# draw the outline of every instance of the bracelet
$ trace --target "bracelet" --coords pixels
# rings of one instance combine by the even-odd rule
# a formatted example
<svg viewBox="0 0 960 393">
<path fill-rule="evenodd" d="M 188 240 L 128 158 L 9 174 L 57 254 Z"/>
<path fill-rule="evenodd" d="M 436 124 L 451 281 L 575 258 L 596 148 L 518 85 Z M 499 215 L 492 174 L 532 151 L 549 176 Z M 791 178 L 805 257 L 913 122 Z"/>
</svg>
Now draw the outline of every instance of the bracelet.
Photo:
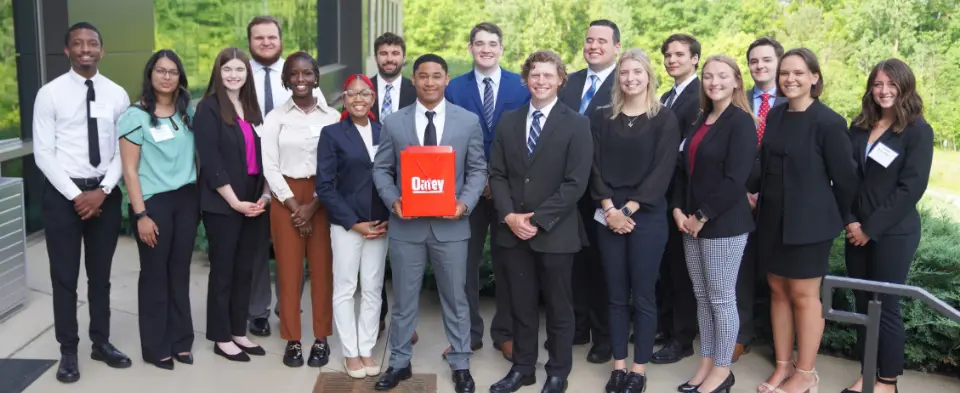
<svg viewBox="0 0 960 393">
<path fill-rule="evenodd" d="M 260 198 L 262 199 L 266 199 L 268 200 L 272 199 L 271 194 L 267 193 L 263 193 Z"/>
</svg>

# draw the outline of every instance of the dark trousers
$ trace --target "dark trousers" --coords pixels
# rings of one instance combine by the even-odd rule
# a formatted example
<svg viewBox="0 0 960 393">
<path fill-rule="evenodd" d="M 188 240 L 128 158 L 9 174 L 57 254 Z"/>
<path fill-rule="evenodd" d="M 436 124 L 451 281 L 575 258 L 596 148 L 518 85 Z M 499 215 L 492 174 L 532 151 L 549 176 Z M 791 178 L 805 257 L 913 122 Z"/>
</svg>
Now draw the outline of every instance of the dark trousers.
<svg viewBox="0 0 960 393">
<path fill-rule="evenodd" d="M 607 282 L 609 299 L 610 337 L 612 344 L 614 359 L 619 360 L 626 359 L 628 354 L 628 342 L 632 318 L 635 331 L 634 352 L 634 364 L 647 364 L 652 356 L 657 324 L 657 311 L 655 286 L 663 253 L 667 240 L 667 222 L 661 210 L 651 213 L 638 213 L 633 216 L 636 225 L 633 231 L 624 235 L 617 234 L 599 223 L 593 223 L 597 228 L 597 235 Z"/>
<path fill-rule="evenodd" d="M 575 337 L 591 337 L 595 345 L 609 345 L 610 341 L 607 286 L 598 246 L 596 225 L 592 225 L 595 208 L 595 203 L 590 197 L 588 192 L 577 204 L 586 229 L 590 246 L 584 248 L 576 255 L 574 260 L 572 284 L 574 300 L 576 327 Z"/>
<path fill-rule="evenodd" d="M 682 239 L 682 234 L 676 227 L 674 221 L 670 216 L 667 244 L 665 248 L 660 267 L 660 276 L 657 285 L 657 292 L 659 331 L 671 339 L 678 341 L 683 348 L 691 348 L 698 331 L 696 300 L 686 264 Z"/>
<path fill-rule="evenodd" d="M 138 291 L 139 321 L 142 355 L 144 359 L 155 362 L 176 353 L 191 352 L 194 338 L 189 292 L 190 280 L 190 267 L 200 215 L 197 184 L 188 184 L 176 190 L 156 194 L 145 201 L 145 205 L 159 232 L 156 247 L 151 247 L 142 242 L 139 236 L 135 236 L 139 250 L 140 268 Z M 132 227 L 137 228 L 136 220 L 132 219 Z"/>
<path fill-rule="evenodd" d="M 238 213 L 222 214 L 203 212 L 202 218 L 208 237 L 210 266 L 207 303 L 207 328 L 206 339 L 217 342 L 230 342 L 232 336 L 245 336 L 252 279 L 252 273 L 256 256 L 266 247 L 269 230 L 269 222 L 264 214 L 250 219 Z"/>
<path fill-rule="evenodd" d="M 75 210 L 73 201 L 67 199 L 48 182 L 46 182 L 43 199 L 43 217 L 53 294 L 55 333 L 62 354 L 76 354 L 79 341 L 77 315 L 77 287 L 81 257 L 81 240 L 84 252 L 83 258 L 88 282 L 88 299 L 90 316 L 89 337 L 94 344 L 108 343 L 110 332 L 110 277 L 112 262 L 120 231 L 122 194 L 117 187 L 105 199 L 101 206 L 99 215 L 83 221 Z M 97 189 L 97 182 L 91 182 L 92 187 L 81 187 L 82 191 Z"/>
<path fill-rule="evenodd" d="M 740 323 L 737 340 L 737 344 L 750 345 L 754 339 L 755 313 L 757 306 L 756 294 L 758 285 L 757 280 L 762 277 L 765 281 L 765 274 L 761 274 L 757 258 L 756 232 L 750 232 L 748 238 L 741 262 L 736 286 L 737 308 Z"/>
<path fill-rule="evenodd" d="M 575 329 L 574 313 L 572 304 L 571 277 L 574 254 L 553 254 L 533 251 L 525 241 L 513 248 L 503 248 L 504 266 L 511 294 L 514 342 L 513 365 L 512 370 L 524 375 L 534 375 L 539 351 L 539 296 L 542 292 L 546 310 L 546 325 L 549 359 L 545 365 L 546 375 L 566 379 L 572 369 L 572 346 Z"/>
<path fill-rule="evenodd" d="M 905 283 L 914 255 L 918 247 L 921 236 L 919 230 L 916 234 L 884 236 L 878 240 L 871 240 L 866 246 L 856 247 L 846 243 L 845 252 L 845 260 L 848 273 L 850 277 L 897 284 Z M 903 373 L 904 365 L 905 330 L 900 310 L 900 297 L 893 295 L 880 295 L 881 311 L 877 367 L 877 376 L 886 379 L 896 378 Z M 873 296 L 870 292 L 854 291 L 857 312 L 866 314 L 868 302 Z M 856 350 L 862 360 L 865 347 L 865 328 L 858 325 Z M 863 375 L 869 378 L 874 372 L 865 370 Z"/>
<path fill-rule="evenodd" d="M 496 213 L 491 199 L 480 198 L 469 218 L 471 227 L 471 237 L 468 243 L 466 292 L 470 307 L 471 329 L 471 337 L 472 343 L 481 343 L 483 337 L 484 323 L 479 311 L 480 268 L 483 258 L 483 250 L 487 239 L 488 227 L 492 238 L 496 239 L 500 226 L 496 217 Z M 510 290 L 508 285 L 497 285 L 495 294 L 496 302 L 496 308 L 490 329 L 490 336 L 494 343 L 498 345 L 512 340 L 512 322 L 510 302 Z M 504 277 L 504 263 L 501 248 L 495 241 L 490 241 L 490 248 L 491 259 L 495 282 Z"/>
</svg>

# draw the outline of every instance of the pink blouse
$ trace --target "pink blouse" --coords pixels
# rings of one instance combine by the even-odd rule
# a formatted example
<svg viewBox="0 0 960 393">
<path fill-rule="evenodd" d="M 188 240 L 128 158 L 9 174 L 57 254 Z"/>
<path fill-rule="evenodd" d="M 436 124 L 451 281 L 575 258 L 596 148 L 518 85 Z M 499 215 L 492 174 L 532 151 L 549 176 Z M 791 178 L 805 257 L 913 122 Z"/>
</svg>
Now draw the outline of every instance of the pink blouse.
<svg viewBox="0 0 960 393">
<path fill-rule="evenodd" d="M 253 127 L 249 123 L 242 119 L 237 119 L 243 133 L 245 145 L 247 172 L 250 175 L 256 175 L 260 173 L 260 167 L 257 161 L 255 140 Z"/>
</svg>

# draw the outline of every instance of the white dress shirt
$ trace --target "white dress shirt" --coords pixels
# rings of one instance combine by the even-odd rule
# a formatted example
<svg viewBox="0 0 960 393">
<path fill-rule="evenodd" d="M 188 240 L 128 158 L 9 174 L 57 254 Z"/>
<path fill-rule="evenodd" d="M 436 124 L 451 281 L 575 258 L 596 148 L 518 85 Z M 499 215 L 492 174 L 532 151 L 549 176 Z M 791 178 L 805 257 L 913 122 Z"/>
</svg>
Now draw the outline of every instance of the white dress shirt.
<svg viewBox="0 0 960 393">
<path fill-rule="evenodd" d="M 378 147 L 373 144 L 373 140 L 372 127 L 370 122 L 368 122 L 367 125 L 363 126 L 354 123 L 362 139 L 370 157 L 371 161 L 373 161 Z"/>
<path fill-rule="evenodd" d="M 295 179 L 306 179 L 316 175 L 318 140 L 323 127 L 338 122 L 340 117 L 337 112 L 318 101 L 316 108 L 309 113 L 305 112 L 290 99 L 269 113 L 260 129 L 263 166 L 263 172 L 271 190 L 281 203 L 294 195 L 284 177 Z"/>
<path fill-rule="evenodd" d="M 687 86 L 697 77 L 696 73 L 695 73 L 689 77 L 684 81 L 679 84 L 675 84 L 674 88 L 676 92 L 674 97 L 679 97 L 680 95 Z M 675 102 L 676 98 L 674 98 Z"/>
<path fill-rule="evenodd" d="M 543 115 L 540 119 L 541 137 L 543 136 L 543 128 L 550 113 L 558 101 L 558 100 L 555 96 L 554 100 L 539 110 Z M 533 117 L 534 112 L 538 110 L 533 105 L 532 101 L 531 101 L 526 119 L 525 137 L 524 142 L 529 136 L 530 130 L 532 125 Z"/>
<path fill-rule="evenodd" d="M 122 87 L 98 73 L 92 78 L 96 101 L 90 105 L 92 111 L 94 105 L 107 111 L 104 117 L 97 117 L 101 163 L 96 167 L 91 165 L 89 158 L 86 79 L 72 69 L 39 89 L 35 102 L 33 116 L 33 145 L 36 164 L 53 186 L 69 201 L 75 198 L 82 192 L 70 178 L 84 179 L 105 176 L 99 185 L 110 190 L 117 184 L 122 174 L 118 137 L 115 125 L 120 116 L 130 105 L 129 96 Z"/>
<path fill-rule="evenodd" d="M 265 112 L 266 108 L 265 103 L 265 76 L 267 75 L 265 68 L 270 68 L 270 76 L 272 100 L 274 109 L 278 108 L 288 100 L 292 95 L 291 91 L 284 88 L 282 81 L 282 71 L 285 60 L 281 58 L 272 65 L 266 66 L 253 59 L 250 60 L 258 103 L 261 111 L 262 116 L 266 116 Z M 319 87 L 313 90 L 313 94 L 323 106 L 327 106 L 326 100 Z M 317 78 L 321 77 L 317 74 Z"/>
<path fill-rule="evenodd" d="M 400 92 L 402 77 L 398 75 L 392 82 L 387 82 L 383 75 L 377 74 L 377 86 L 378 102 L 380 105 L 380 111 L 382 112 L 382 105 L 385 101 L 386 88 L 387 84 L 393 86 L 390 92 L 391 104 L 391 114 L 399 111 Z M 376 113 L 378 119 L 381 113 Z"/>
<path fill-rule="evenodd" d="M 489 77 L 491 80 L 494 105 L 497 101 L 498 93 L 502 74 L 501 69 L 498 65 L 492 75 L 485 75 L 475 69 L 474 70 L 475 75 L 479 91 L 479 95 L 481 99 L 481 104 L 486 104 L 483 102 L 486 86 L 483 79 Z"/>
<path fill-rule="evenodd" d="M 418 99 L 416 103 L 415 123 L 417 135 L 421 146 L 423 145 L 425 131 L 428 121 L 426 114 L 427 110 Z M 434 116 L 433 120 L 436 130 L 436 137 L 438 146 L 442 144 L 442 136 L 444 131 L 445 117 L 446 101 L 444 98 L 432 111 L 436 113 Z"/>
<path fill-rule="evenodd" d="M 581 93 L 582 98 L 590 88 L 591 84 L 591 75 L 596 75 L 600 78 L 597 82 L 596 88 L 598 91 L 600 87 L 616 68 L 616 62 L 609 67 L 603 70 L 598 73 L 587 67 L 587 78 L 584 84 L 583 89 Z"/>
</svg>

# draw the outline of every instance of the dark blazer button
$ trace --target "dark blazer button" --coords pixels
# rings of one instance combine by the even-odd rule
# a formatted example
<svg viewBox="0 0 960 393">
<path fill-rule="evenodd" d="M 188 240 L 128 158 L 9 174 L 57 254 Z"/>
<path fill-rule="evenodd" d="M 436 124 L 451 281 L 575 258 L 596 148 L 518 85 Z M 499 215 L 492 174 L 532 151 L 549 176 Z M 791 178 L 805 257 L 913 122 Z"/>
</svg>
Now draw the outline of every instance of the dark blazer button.
<svg viewBox="0 0 960 393">
<path fill-rule="evenodd" d="M 530 181 L 530 179 L 529 178 L 525 178 L 525 183 L 529 183 Z"/>
</svg>

